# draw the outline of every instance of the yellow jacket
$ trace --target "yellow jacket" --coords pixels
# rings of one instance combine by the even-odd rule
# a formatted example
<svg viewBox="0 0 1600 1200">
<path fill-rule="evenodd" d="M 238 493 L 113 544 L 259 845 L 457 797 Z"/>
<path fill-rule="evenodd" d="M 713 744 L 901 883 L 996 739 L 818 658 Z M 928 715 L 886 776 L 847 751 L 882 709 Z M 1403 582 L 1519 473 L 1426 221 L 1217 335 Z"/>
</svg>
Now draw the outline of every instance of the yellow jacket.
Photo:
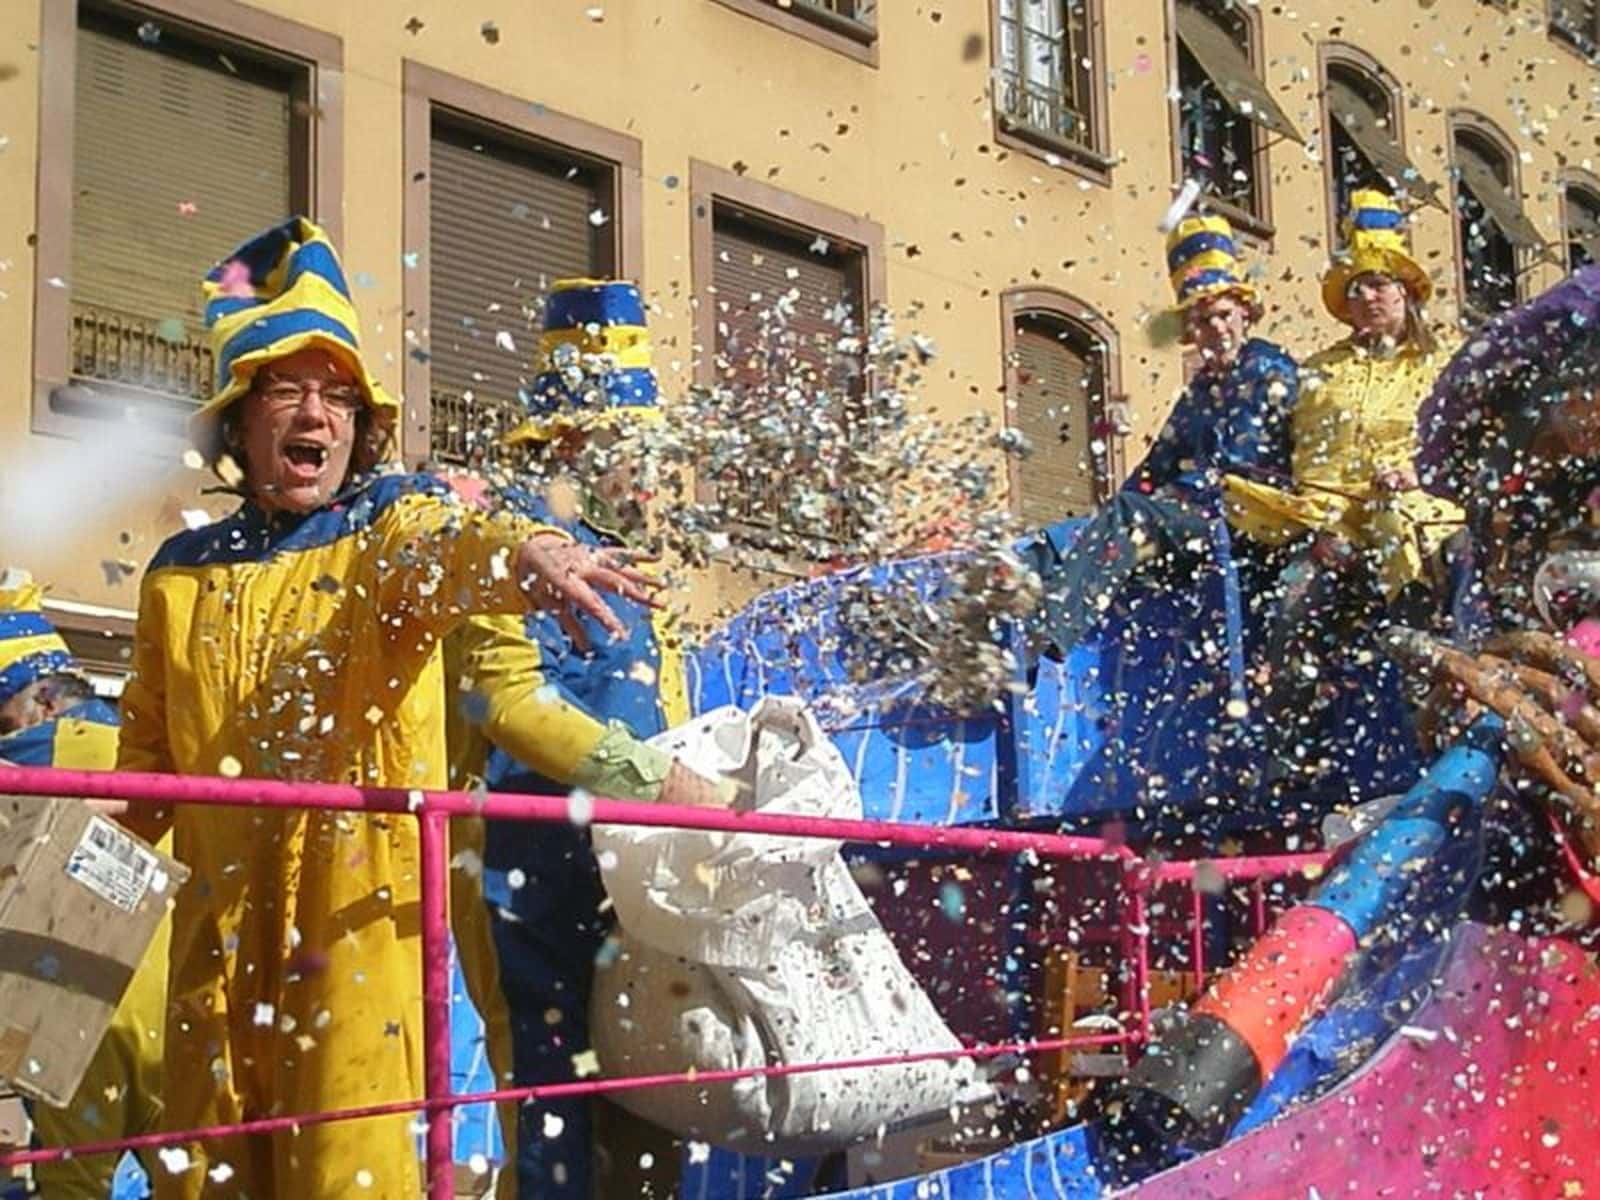
<svg viewBox="0 0 1600 1200">
<path fill-rule="evenodd" d="M 1349 338 L 1312 357 L 1302 366 L 1300 396 L 1293 414 L 1293 491 L 1259 481 L 1230 477 L 1225 481 L 1230 517 L 1238 528 L 1269 544 L 1278 544 L 1311 530 L 1329 531 L 1378 554 L 1384 586 L 1390 595 L 1423 575 L 1425 561 L 1462 522 L 1461 509 L 1418 490 L 1392 494 L 1378 490 L 1375 477 L 1385 469 L 1412 469 L 1417 451 L 1417 412 L 1450 355 L 1446 347 L 1425 354 L 1408 344 L 1390 355 L 1372 353 Z"/>
<path fill-rule="evenodd" d="M 250 504 L 225 521 L 174 537 L 158 552 L 143 581 L 119 764 L 124 769 L 438 789 L 447 779 L 440 641 L 466 613 L 521 611 L 526 606 L 512 569 L 515 548 L 538 526 L 469 509 L 434 479 L 395 475 L 374 479 L 307 517 L 269 517 Z M 409 817 L 183 806 L 174 815 L 176 853 L 195 873 L 176 898 L 167 1040 L 168 1123 L 175 1128 L 411 1097 L 421 1090 L 418 829 Z M 226 1142 L 187 1147 L 194 1165 L 180 1173 L 157 1172 L 158 1197 L 199 1195 L 212 1163 L 232 1164 L 231 1195 L 343 1195 L 368 1186 L 375 1195 L 415 1195 L 421 1186 L 407 1119 L 309 1127 L 271 1139 L 271 1150 Z"/>
</svg>

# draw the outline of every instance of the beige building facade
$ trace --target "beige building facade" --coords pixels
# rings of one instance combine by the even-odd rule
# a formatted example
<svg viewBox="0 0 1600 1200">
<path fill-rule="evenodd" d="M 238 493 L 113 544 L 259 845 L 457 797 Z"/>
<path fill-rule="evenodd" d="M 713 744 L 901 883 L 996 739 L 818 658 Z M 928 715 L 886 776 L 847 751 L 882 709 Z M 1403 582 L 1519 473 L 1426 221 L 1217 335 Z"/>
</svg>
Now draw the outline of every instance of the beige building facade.
<svg viewBox="0 0 1600 1200">
<path fill-rule="evenodd" d="M 1404 191 L 1416 208 L 1412 245 L 1437 282 L 1436 318 L 1471 320 L 1546 286 L 1600 245 L 1596 5 L 1565 0 L 881 0 L 318 0 L 6 0 L 0 13 L 0 281 L 0 555 L 52 583 L 56 614 L 86 654 L 114 669 L 135 601 L 138 570 L 166 534 L 228 503 L 199 493 L 212 480 L 182 462 L 182 417 L 210 385 L 193 280 L 241 238 L 295 211 L 309 212 L 341 245 L 374 373 L 405 397 L 407 457 L 463 459 L 503 415 L 529 371 L 539 295 L 551 279 L 577 273 L 637 278 L 647 295 L 663 394 L 739 373 L 758 295 L 797 292 L 796 323 L 821 338 L 880 303 L 939 347 L 923 395 L 943 415 L 982 411 L 1022 428 L 1040 450 L 1011 471 L 1012 505 L 1029 521 L 1086 509 L 1136 463 L 1183 381 L 1184 357 L 1156 319 L 1170 298 L 1159 221 L 1186 178 L 1236 221 L 1270 307 L 1263 331 L 1303 355 L 1339 336 L 1316 294 L 1349 188 L 1374 181 Z M 716 568 L 694 596 L 702 612 L 746 586 Z"/>
</svg>

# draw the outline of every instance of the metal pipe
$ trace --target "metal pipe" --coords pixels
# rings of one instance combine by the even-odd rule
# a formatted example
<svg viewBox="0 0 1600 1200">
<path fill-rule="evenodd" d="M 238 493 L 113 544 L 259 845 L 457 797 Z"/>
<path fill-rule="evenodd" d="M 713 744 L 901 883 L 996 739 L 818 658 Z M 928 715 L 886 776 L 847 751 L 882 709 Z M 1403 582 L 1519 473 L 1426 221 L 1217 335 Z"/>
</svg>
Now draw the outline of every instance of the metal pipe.
<svg viewBox="0 0 1600 1200">
<path fill-rule="evenodd" d="M 1290 874 L 1319 870 L 1326 867 L 1333 856 L 1327 851 L 1295 854 L 1230 857 L 1155 864 L 1152 869 L 1155 883 L 1192 882 L 1202 870 L 1226 881 L 1279 877 Z"/>
<path fill-rule="evenodd" d="M 154 806 L 170 803 L 252 807 L 305 808 L 406 813 L 434 812 L 442 815 L 570 822 L 572 809 L 567 797 L 357 787 L 353 785 L 6 766 L 0 768 L 0 791 L 119 800 Z M 596 798 L 589 804 L 591 823 L 813 838 L 925 849 L 961 849 L 980 854 L 1032 853 L 1059 859 L 1102 858 L 1137 863 L 1139 857 L 1125 845 L 1100 838 L 854 819 L 784 816 Z"/>
<path fill-rule="evenodd" d="M 451 1071 L 448 876 L 449 817 L 425 811 L 419 819 L 421 869 L 420 873 L 425 1096 L 432 1100 L 451 1096 L 452 1089 Z M 454 1185 L 452 1108 L 432 1105 L 427 1109 L 426 1160 L 428 1200 L 454 1200 Z"/>
<path fill-rule="evenodd" d="M 273 1133 L 340 1121 L 382 1117 L 433 1109 L 445 1112 L 464 1105 L 606 1094 L 630 1089 L 731 1082 L 758 1077 L 778 1077 L 827 1071 L 861 1069 L 960 1058 L 979 1060 L 1007 1055 L 1047 1053 L 1070 1048 L 1090 1048 L 1134 1043 L 1138 1036 L 1132 1033 L 1087 1035 L 848 1060 L 584 1080 L 389 1102 L 306 1114 L 288 1115 L 87 1143 L 76 1146 L 29 1149 L 0 1156 L 0 1169 L 127 1150 L 153 1149 L 215 1138 Z"/>
</svg>

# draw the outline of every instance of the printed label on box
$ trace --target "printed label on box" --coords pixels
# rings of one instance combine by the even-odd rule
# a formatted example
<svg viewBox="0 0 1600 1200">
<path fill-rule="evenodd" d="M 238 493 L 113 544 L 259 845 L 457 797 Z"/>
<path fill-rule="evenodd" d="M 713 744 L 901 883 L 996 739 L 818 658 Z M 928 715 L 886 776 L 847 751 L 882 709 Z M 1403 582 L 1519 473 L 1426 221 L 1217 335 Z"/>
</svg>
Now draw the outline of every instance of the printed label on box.
<svg viewBox="0 0 1600 1200">
<path fill-rule="evenodd" d="M 109 902 L 128 912 L 134 911 L 148 890 L 159 863 L 158 858 L 116 825 L 95 815 L 90 820 L 81 839 L 66 863 L 67 874 Z"/>
</svg>

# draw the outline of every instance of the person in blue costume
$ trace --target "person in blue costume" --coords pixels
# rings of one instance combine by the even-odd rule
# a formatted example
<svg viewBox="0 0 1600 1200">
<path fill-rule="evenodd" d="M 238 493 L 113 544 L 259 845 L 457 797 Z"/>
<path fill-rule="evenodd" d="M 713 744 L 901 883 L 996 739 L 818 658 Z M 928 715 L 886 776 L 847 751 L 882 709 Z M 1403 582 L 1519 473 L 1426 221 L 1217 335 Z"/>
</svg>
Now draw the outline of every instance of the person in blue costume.
<svg viewBox="0 0 1600 1200">
<path fill-rule="evenodd" d="M 547 795 L 574 792 L 676 804 L 726 805 L 731 786 L 703 779 L 645 741 L 689 716 L 680 651 L 668 616 L 645 605 L 614 604 L 626 633 L 609 639 L 586 621 L 580 629 L 535 617 L 473 619 L 456 634 L 448 651 L 453 683 L 452 763 L 458 784 L 479 780 L 491 791 Z M 585 823 L 558 825 L 492 820 L 483 828 L 481 930 L 471 904 L 458 899 L 455 925 L 468 984 L 483 1013 L 495 1072 L 516 1086 L 567 1081 L 589 1046 L 589 1006 L 594 966 L 611 923 Z M 556 282 L 547 304 L 540 350 L 546 366 L 525 394 L 531 416 L 504 439 L 524 467 L 499 488 L 493 502 L 530 520 L 557 525 L 585 546 L 621 547 L 643 524 L 633 498 L 628 432 L 660 418 L 642 300 L 631 283 L 579 279 Z M 540 1198 L 669 1194 L 663 1170 L 625 1185 L 605 1172 L 636 1165 L 638 1132 L 618 1109 L 579 1098 L 519 1106 L 507 1140 L 515 1149 L 515 1195 Z M 659 1169 L 673 1167 L 670 1141 L 644 1138 Z M 596 1139 L 610 1164 L 590 1162 Z M 596 1117 L 606 1130 L 595 1139 Z"/>
<path fill-rule="evenodd" d="M 1276 344 L 1247 334 L 1263 313 L 1254 287 L 1244 276 L 1230 225 L 1222 216 L 1198 216 L 1181 221 L 1168 239 L 1167 261 L 1186 342 L 1197 348 L 1201 363 L 1144 460 L 1125 485 L 1073 538 L 1071 521 L 1047 528 L 1027 546 L 1027 554 L 1045 586 L 1043 640 L 1065 654 L 1099 621 L 1137 571 L 1148 563 L 1207 557 L 1222 567 L 1232 556 L 1245 575 L 1246 592 L 1271 579 L 1265 548 L 1239 553 L 1231 538 L 1222 498 L 1225 476 L 1286 478 L 1290 462 L 1289 417 L 1299 393 L 1297 363 Z M 1225 570 L 1225 591 L 1234 646 L 1243 638 L 1240 587 L 1233 572 Z M 1243 664 L 1234 662 L 1235 684 Z"/>
</svg>

